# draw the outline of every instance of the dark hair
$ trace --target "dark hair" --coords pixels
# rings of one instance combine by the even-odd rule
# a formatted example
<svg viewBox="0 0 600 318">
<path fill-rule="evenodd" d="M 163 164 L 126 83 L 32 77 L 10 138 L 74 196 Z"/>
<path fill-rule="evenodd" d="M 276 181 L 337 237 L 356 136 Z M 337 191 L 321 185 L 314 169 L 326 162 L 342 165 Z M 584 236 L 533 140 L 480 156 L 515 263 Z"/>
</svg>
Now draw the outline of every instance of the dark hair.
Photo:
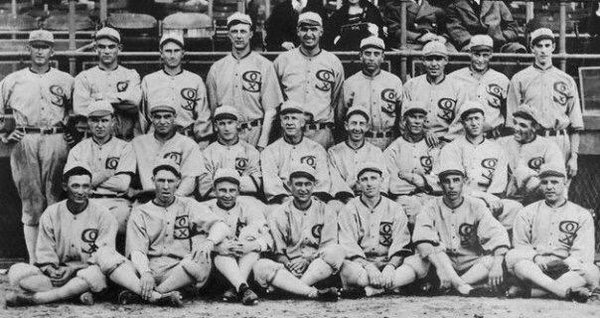
<svg viewBox="0 0 600 318">
<path fill-rule="evenodd" d="M 290 180 L 290 181 L 295 178 L 306 178 L 312 181 L 312 182 L 316 182 L 316 181 L 315 177 L 310 174 L 303 171 L 296 171 L 291 173 L 289 178 Z"/>
<path fill-rule="evenodd" d="M 89 170 L 85 168 L 80 166 L 76 166 L 63 173 L 63 182 L 68 183 L 70 177 L 73 176 L 80 176 L 85 175 L 90 177 L 90 179 L 92 178 L 92 174 Z"/>
<path fill-rule="evenodd" d="M 181 173 L 174 167 L 168 164 L 162 164 L 164 165 L 159 165 L 154 168 L 153 171 L 153 176 L 157 176 L 156 175 L 159 171 L 163 171 L 163 170 L 172 172 L 173 174 L 179 178 L 181 178 Z"/>
</svg>

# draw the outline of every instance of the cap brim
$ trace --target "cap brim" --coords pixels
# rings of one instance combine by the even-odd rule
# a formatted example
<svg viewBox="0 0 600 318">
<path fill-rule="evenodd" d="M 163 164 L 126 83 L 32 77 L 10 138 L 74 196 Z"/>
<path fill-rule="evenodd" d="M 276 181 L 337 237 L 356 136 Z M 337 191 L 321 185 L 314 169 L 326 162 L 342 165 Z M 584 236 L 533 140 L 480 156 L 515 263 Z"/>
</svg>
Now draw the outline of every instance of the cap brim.
<svg viewBox="0 0 600 318">
<path fill-rule="evenodd" d="M 360 170 L 357 175 L 357 178 L 360 178 L 361 175 L 367 172 L 374 172 L 379 174 L 381 175 L 384 173 L 381 170 L 374 167 L 369 167 Z"/>
<path fill-rule="evenodd" d="M 151 108 L 150 113 L 160 112 L 161 111 L 166 112 L 170 112 L 174 113 L 176 112 L 174 108 L 170 106 L 156 106 Z"/>
<path fill-rule="evenodd" d="M 159 44 L 160 49 L 161 48 L 166 44 L 170 42 L 174 43 L 183 48 L 184 46 L 184 44 L 180 41 L 176 39 L 170 38 L 168 38 L 164 40 Z"/>
<path fill-rule="evenodd" d="M 547 170 L 539 173 L 538 178 L 551 177 L 561 177 L 563 178 L 567 176 L 563 173 L 558 171 L 552 170 Z"/>
<path fill-rule="evenodd" d="M 484 113 L 483 109 L 479 108 L 472 108 L 467 110 L 462 113 L 461 112 L 460 119 L 463 120 L 464 120 L 465 117 L 471 114 L 478 113 L 484 114 Z"/>
<path fill-rule="evenodd" d="M 113 113 L 113 112 L 106 110 L 97 110 L 99 111 L 90 112 L 88 115 L 88 117 L 103 117 L 108 115 L 112 115 Z"/>
<path fill-rule="evenodd" d="M 225 181 L 233 183 L 238 185 L 239 187 L 240 183 L 240 180 L 233 177 L 225 176 L 227 177 L 221 177 L 214 180 L 213 182 L 215 185 L 220 182 Z"/>
<path fill-rule="evenodd" d="M 477 46 L 472 46 L 470 47 L 470 51 L 493 51 L 493 47 L 486 45 L 475 45 Z"/>
<path fill-rule="evenodd" d="M 303 21 L 298 21 L 298 27 L 307 25 L 310 26 L 319 26 L 323 25 L 319 22 L 314 20 L 301 20 Z"/>
<path fill-rule="evenodd" d="M 548 39 L 553 41 L 554 43 L 555 39 L 554 36 L 544 34 L 539 36 L 534 39 L 531 40 L 531 44 L 534 45 L 538 42 L 542 40 Z"/>
<path fill-rule="evenodd" d="M 349 112 L 348 112 L 346 116 L 346 120 L 348 120 L 351 116 L 355 114 L 359 114 L 365 117 L 367 120 L 368 121 L 370 120 L 370 116 L 365 111 L 359 110 L 353 110 Z"/>
<path fill-rule="evenodd" d="M 362 46 L 361 45 L 360 50 L 364 50 L 370 48 L 374 48 L 382 50 L 385 50 L 385 48 L 378 45 L 372 44 L 367 44 Z"/>
<path fill-rule="evenodd" d="M 459 175 L 464 177 L 465 176 L 464 172 L 463 172 L 459 170 L 453 169 L 449 169 L 451 170 L 446 170 L 439 173 L 438 176 L 440 179 L 450 175 Z"/>
<path fill-rule="evenodd" d="M 437 56 L 447 58 L 448 56 L 448 54 L 447 53 L 435 52 L 432 52 L 424 54 L 425 57 L 432 56 Z"/>
<path fill-rule="evenodd" d="M 304 177 L 310 180 L 314 181 L 316 180 L 315 176 L 307 172 L 303 171 L 295 171 L 290 174 L 290 179 Z"/>
<path fill-rule="evenodd" d="M 245 24 L 250 26 L 251 27 L 253 26 L 252 22 L 244 21 L 245 20 L 241 20 L 235 19 L 237 20 L 233 20 L 228 23 L 227 24 L 227 28 L 229 28 L 238 24 Z"/>
<path fill-rule="evenodd" d="M 166 170 L 171 172 L 178 177 L 181 178 L 181 173 L 174 167 L 168 164 L 161 164 L 163 165 L 159 165 L 153 168 L 153 175 L 156 175 L 157 172 L 161 170 Z"/>
<path fill-rule="evenodd" d="M 234 120 L 238 120 L 238 118 L 236 115 L 229 113 L 223 113 L 215 115 L 213 120 L 215 121 L 227 119 Z"/>
<path fill-rule="evenodd" d="M 95 39 L 96 41 L 102 39 L 108 39 L 117 43 L 120 43 L 120 39 L 116 37 L 109 35 L 98 35 L 100 36 L 96 36 Z"/>
<path fill-rule="evenodd" d="M 536 121 L 536 119 L 530 114 L 526 112 L 520 111 L 516 111 L 513 113 L 513 117 L 518 117 L 523 118 L 529 120 Z"/>
<path fill-rule="evenodd" d="M 293 107 L 289 107 L 291 108 L 286 108 L 280 111 L 280 115 L 283 115 L 291 113 L 304 113 L 303 110 Z"/>
<path fill-rule="evenodd" d="M 39 39 L 34 39 L 32 40 L 28 40 L 28 44 L 38 43 L 42 43 L 47 44 L 51 46 L 52 46 L 56 43 L 53 41 L 51 41 Z"/>
<path fill-rule="evenodd" d="M 428 112 L 427 110 L 423 108 L 419 108 L 415 107 L 416 108 L 411 108 L 405 111 L 404 114 L 404 115 L 408 115 L 414 113 L 420 113 L 427 114 Z"/>
</svg>

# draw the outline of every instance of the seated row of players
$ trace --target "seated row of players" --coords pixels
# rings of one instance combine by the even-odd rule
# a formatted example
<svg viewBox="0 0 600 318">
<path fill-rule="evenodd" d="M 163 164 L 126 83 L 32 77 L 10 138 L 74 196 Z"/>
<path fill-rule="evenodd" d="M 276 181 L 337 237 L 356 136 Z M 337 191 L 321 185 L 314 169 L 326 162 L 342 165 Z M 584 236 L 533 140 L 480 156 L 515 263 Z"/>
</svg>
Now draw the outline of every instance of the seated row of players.
<svg viewBox="0 0 600 318">
<path fill-rule="evenodd" d="M 231 287 L 223 295 L 224 300 L 240 300 L 247 305 L 258 304 L 258 297 L 249 284 L 267 293 L 284 292 L 310 299 L 337 301 L 341 293 L 337 284 L 347 296 L 371 296 L 386 292 L 397 292 L 405 286 L 432 275 L 438 276 L 441 289 L 451 288 L 461 296 L 481 296 L 486 288 L 506 289 L 505 275 L 516 277 L 508 293 L 513 296 L 541 297 L 546 296 L 586 302 L 600 283 L 600 271 L 594 264 L 594 229 L 592 217 L 586 210 L 565 199 L 566 172 L 563 166 L 545 165 L 540 175 L 544 198 L 521 210 L 514 223 L 513 250 L 508 233 L 481 201 L 463 193 L 466 178 L 462 166 L 444 165 L 439 175 L 443 196 L 430 201 L 417 216 L 411 240 L 408 217 L 401 206 L 381 194 L 384 170 L 375 163 L 362 164 L 355 179 L 362 195 L 349 201 L 338 213 L 313 195 L 318 174 L 310 165 L 302 164 L 291 167 L 287 182 L 293 197 L 265 218 L 263 203 L 239 196 L 241 180 L 238 173 L 231 169 L 217 169 L 214 183 L 217 199 L 204 203 L 175 195 L 182 178 L 177 166 L 167 160 L 154 166 L 152 179 L 156 188 L 153 200 L 135 207 L 127 226 L 127 259 L 114 249 L 117 223 L 106 207 L 88 199 L 92 186 L 93 174 L 84 166 L 67 166 L 63 176 L 69 199 L 50 206 L 41 217 L 35 265 L 19 263 L 12 266 L 8 274 L 10 282 L 27 292 L 9 293 L 6 298 L 6 306 L 24 306 L 47 303 L 75 298 L 88 305 L 94 303 L 94 295 L 107 287 L 107 278 L 124 288 L 117 300 L 122 304 L 145 302 L 168 306 L 183 306 L 180 290 L 186 286 L 203 287 L 211 276 L 222 275 Z M 559 272 L 547 270 L 558 263 L 564 268 Z M 325 282 L 339 273 L 339 283 Z"/>
</svg>

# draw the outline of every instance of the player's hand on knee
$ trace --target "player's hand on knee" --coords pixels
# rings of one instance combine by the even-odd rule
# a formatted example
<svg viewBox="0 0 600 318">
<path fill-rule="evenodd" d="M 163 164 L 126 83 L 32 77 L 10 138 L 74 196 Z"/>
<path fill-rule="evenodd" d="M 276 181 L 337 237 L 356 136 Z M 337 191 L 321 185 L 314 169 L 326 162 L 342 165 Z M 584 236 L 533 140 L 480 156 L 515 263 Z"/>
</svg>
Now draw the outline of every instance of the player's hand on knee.
<svg viewBox="0 0 600 318">
<path fill-rule="evenodd" d="M 393 282 L 395 271 L 395 267 L 391 265 L 386 265 L 383 270 L 381 275 L 382 279 L 382 286 L 386 289 L 391 289 L 393 286 Z"/>
<path fill-rule="evenodd" d="M 66 266 L 60 266 L 54 273 L 54 277 L 50 277 L 53 286 L 58 287 L 65 285 L 72 277 L 74 273 L 74 269 L 70 267 Z"/>
<path fill-rule="evenodd" d="M 304 272 L 310 263 L 306 258 L 302 257 L 299 257 L 292 260 L 287 264 L 289 264 L 289 268 L 288 269 L 292 272 L 296 272 L 294 273 L 300 274 Z"/>
<path fill-rule="evenodd" d="M 140 278 L 141 288 L 141 294 L 140 296 L 145 300 L 149 300 L 155 287 L 155 281 L 151 273 L 149 271 L 142 273 L 142 274 Z"/>
<path fill-rule="evenodd" d="M 19 142 L 24 138 L 25 134 L 23 131 L 19 130 L 15 130 L 11 132 L 6 139 L 6 143 L 14 143 Z"/>
<path fill-rule="evenodd" d="M 237 254 L 236 247 L 237 243 L 233 240 L 226 239 L 215 247 L 215 253 L 216 251 L 219 255 L 228 256 L 232 256 Z"/>
<path fill-rule="evenodd" d="M 435 132 L 429 131 L 427 131 L 426 134 L 426 142 L 429 147 L 437 147 L 440 143 L 440 141 Z"/>
<path fill-rule="evenodd" d="M 206 239 L 194 244 L 192 248 L 192 258 L 194 262 L 199 263 L 203 263 L 210 262 L 210 255 L 213 250 L 215 245 L 211 240 Z"/>
<path fill-rule="evenodd" d="M 371 264 L 366 268 L 368 279 L 369 277 L 369 284 L 375 287 L 383 287 L 382 277 L 382 273 L 375 266 Z"/>
<path fill-rule="evenodd" d="M 494 264 L 490 270 L 488 277 L 488 283 L 491 287 L 495 289 L 499 287 L 503 282 L 503 278 L 504 274 L 502 266 L 502 263 L 494 263 Z"/>
</svg>

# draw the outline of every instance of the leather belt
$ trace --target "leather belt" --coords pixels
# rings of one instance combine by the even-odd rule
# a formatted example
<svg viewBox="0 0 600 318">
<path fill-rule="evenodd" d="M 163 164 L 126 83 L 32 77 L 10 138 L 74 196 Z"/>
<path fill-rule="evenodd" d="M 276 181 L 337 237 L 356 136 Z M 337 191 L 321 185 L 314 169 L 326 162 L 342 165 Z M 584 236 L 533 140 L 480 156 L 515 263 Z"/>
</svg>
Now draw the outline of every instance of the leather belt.
<svg viewBox="0 0 600 318">
<path fill-rule="evenodd" d="M 570 133 L 565 129 L 558 130 L 552 129 L 541 129 L 536 133 L 541 136 L 552 136 L 563 135 L 567 135 Z"/>
<path fill-rule="evenodd" d="M 101 194 L 93 193 L 91 194 L 90 194 L 89 198 L 95 199 L 106 198 L 121 198 L 123 197 L 116 194 Z"/>
<path fill-rule="evenodd" d="M 240 130 L 247 129 L 251 129 L 251 127 L 258 127 L 258 126 L 263 124 L 263 119 L 257 119 L 251 121 L 242 123 L 239 127 Z"/>
<path fill-rule="evenodd" d="M 319 130 L 327 128 L 331 129 L 335 128 L 335 125 L 332 123 L 328 122 L 326 123 L 315 123 L 307 124 L 306 127 L 307 130 Z"/>
<path fill-rule="evenodd" d="M 65 132 L 63 127 L 39 128 L 37 127 L 18 127 L 14 130 L 18 130 L 21 131 L 25 133 L 31 133 L 36 134 L 34 133 L 43 134 L 56 134 Z"/>
<path fill-rule="evenodd" d="M 368 131 L 365 133 L 365 137 L 370 138 L 388 138 L 393 136 L 393 135 L 392 131 L 382 132 L 374 132 Z"/>
</svg>

